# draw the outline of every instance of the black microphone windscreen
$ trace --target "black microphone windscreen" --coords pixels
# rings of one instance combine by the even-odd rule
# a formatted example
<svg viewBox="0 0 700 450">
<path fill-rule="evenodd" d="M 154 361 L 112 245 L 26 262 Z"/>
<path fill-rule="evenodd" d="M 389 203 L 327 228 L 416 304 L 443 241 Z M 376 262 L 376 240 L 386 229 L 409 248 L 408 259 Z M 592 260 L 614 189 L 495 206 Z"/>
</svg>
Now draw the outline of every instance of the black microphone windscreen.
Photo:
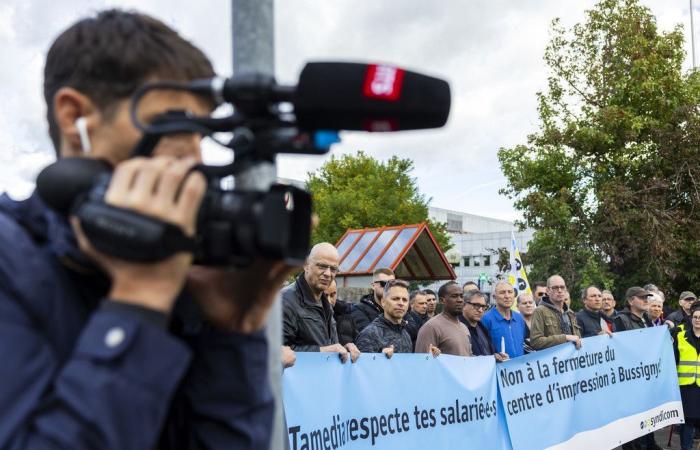
<svg viewBox="0 0 700 450">
<path fill-rule="evenodd" d="M 442 127 L 446 123 L 450 108 L 450 87 L 446 81 L 391 66 L 354 63 L 327 63 L 318 62 L 307 64 L 302 70 L 293 103 L 299 128 L 307 130 L 329 129 L 334 130 L 394 131 Z"/>
<path fill-rule="evenodd" d="M 74 201 L 80 194 L 89 190 L 101 174 L 112 170 L 111 165 L 103 160 L 79 157 L 72 158 L 62 158 L 42 170 L 39 174 L 36 181 L 37 192 L 46 205 L 58 212 L 64 214 L 68 214 Z"/>
</svg>

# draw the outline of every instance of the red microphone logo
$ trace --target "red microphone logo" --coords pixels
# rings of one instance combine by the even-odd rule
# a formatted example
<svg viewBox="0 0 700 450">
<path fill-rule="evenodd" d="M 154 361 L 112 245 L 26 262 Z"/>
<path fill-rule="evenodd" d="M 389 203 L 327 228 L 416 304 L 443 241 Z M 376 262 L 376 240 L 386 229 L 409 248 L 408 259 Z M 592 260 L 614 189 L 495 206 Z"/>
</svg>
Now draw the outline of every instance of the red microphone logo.
<svg viewBox="0 0 700 450">
<path fill-rule="evenodd" d="M 395 67 L 379 65 L 369 65 L 367 72 L 363 92 L 366 97 L 376 99 L 394 101 L 398 100 L 400 97 L 404 72 L 403 70 Z"/>
</svg>

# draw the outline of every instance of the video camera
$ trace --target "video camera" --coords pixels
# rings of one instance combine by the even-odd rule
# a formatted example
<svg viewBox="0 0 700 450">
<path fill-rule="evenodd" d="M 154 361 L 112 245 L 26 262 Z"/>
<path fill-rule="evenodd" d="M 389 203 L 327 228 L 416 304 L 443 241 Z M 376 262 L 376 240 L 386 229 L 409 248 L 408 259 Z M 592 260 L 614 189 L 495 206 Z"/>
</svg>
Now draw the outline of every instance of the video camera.
<svg viewBox="0 0 700 450">
<path fill-rule="evenodd" d="M 232 131 L 232 139 L 220 143 L 233 151 L 233 162 L 222 166 L 200 165 L 195 168 L 207 177 L 207 190 L 199 210 L 195 238 L 188 238 L 175 226 L 125 209 L 113 207 L 103 201 L 113 167 L 103 161 L 87 158 L 64 158 L 42 170 L 37 179 L 37 190 L 44 202 L 58 212 L 77 216 L 88 239 L 100 251 L 124 259 L 143 262 L 159 261 L 179 251 L 193 252 L 195 263 L 205 265 L 246 265 L 257 256 L 284 260 L 291 264 L 302 264 L 308 252 L 311 230 L 311 195 L 304 189 L 275 183 L 266 191 L 248 191 L 225 187 L 221 180 L 266 161 L 273 162 L 278 153 L 305 154 L 326 154 L 333 143 L 339 142 L 338 130 L 385 132 L 442 127 L 446 122 L 450 107 L 450 90 L 448 82 L 391 66 L 332 62 L 316 62 L 305 65 L 296 87 L 278 85 L 272 76 L 256 73 L 224 78 L 197 80 L 187 83 L 164 81 L 146 84 L 133 94 L 131 109 L 132 121 L 144 135 L 133 151 L 133 156 L 149 156 L 162 136 L 180 133 L 200 133 L 203 137 Z M 217 105 L 232 104 L 235 112 L 224 117 L 194 116 L 182 111 L 168 111 L 147 124 L 140 123 L 137 116 L 139 102 L 144 95 L 155 90 L 182 90 L 205 96 Z"/>
</svg>

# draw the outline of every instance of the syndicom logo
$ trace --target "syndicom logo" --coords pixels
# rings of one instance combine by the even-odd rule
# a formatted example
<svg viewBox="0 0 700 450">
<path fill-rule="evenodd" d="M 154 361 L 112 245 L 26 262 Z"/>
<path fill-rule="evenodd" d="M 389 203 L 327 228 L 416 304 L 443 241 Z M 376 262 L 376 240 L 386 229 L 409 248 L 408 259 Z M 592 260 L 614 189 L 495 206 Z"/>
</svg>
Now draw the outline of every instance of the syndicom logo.
<svg viewBox="0 0 700 450">
<path fill-rule="evenodd" d="M 678 417 L 678 410 L 667 411 L 661 410 L 658 414 L 640 422 L 640 429 L 649 428 L 655 427 L 658 424 L 671 419 Z"/>
</svg>

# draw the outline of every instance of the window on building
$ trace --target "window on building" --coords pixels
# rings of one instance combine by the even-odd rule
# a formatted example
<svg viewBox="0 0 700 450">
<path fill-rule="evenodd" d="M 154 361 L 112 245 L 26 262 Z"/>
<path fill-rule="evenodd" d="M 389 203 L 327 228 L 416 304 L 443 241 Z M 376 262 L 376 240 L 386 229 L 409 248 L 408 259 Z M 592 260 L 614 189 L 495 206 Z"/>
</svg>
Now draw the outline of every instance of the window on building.
<svg viewBox="0 0 700 450">
<path fill-rule="evenodd" d="M 491 264 L 491 255 L 484 255 L 483 258 L 484 266 L 490 266 Z"/>
<path fill-rule="evenodd" d="M 447 216 L 447 231 L 458 232 L 462 232 L 462 216 L 448 213 Z"/>
<path fill-rule="evenodd" d="M 465 256 L 462 258 L 465 267 L 469 267 L 470 265 L 470 256 Z"/>
<path fill-rule="evenodd" d="M 477 267 L 481 265 L 481 257 L 479 256 L 474 256 L 473 259 L 473 264 L 476 268 Z"/>
</svg>

